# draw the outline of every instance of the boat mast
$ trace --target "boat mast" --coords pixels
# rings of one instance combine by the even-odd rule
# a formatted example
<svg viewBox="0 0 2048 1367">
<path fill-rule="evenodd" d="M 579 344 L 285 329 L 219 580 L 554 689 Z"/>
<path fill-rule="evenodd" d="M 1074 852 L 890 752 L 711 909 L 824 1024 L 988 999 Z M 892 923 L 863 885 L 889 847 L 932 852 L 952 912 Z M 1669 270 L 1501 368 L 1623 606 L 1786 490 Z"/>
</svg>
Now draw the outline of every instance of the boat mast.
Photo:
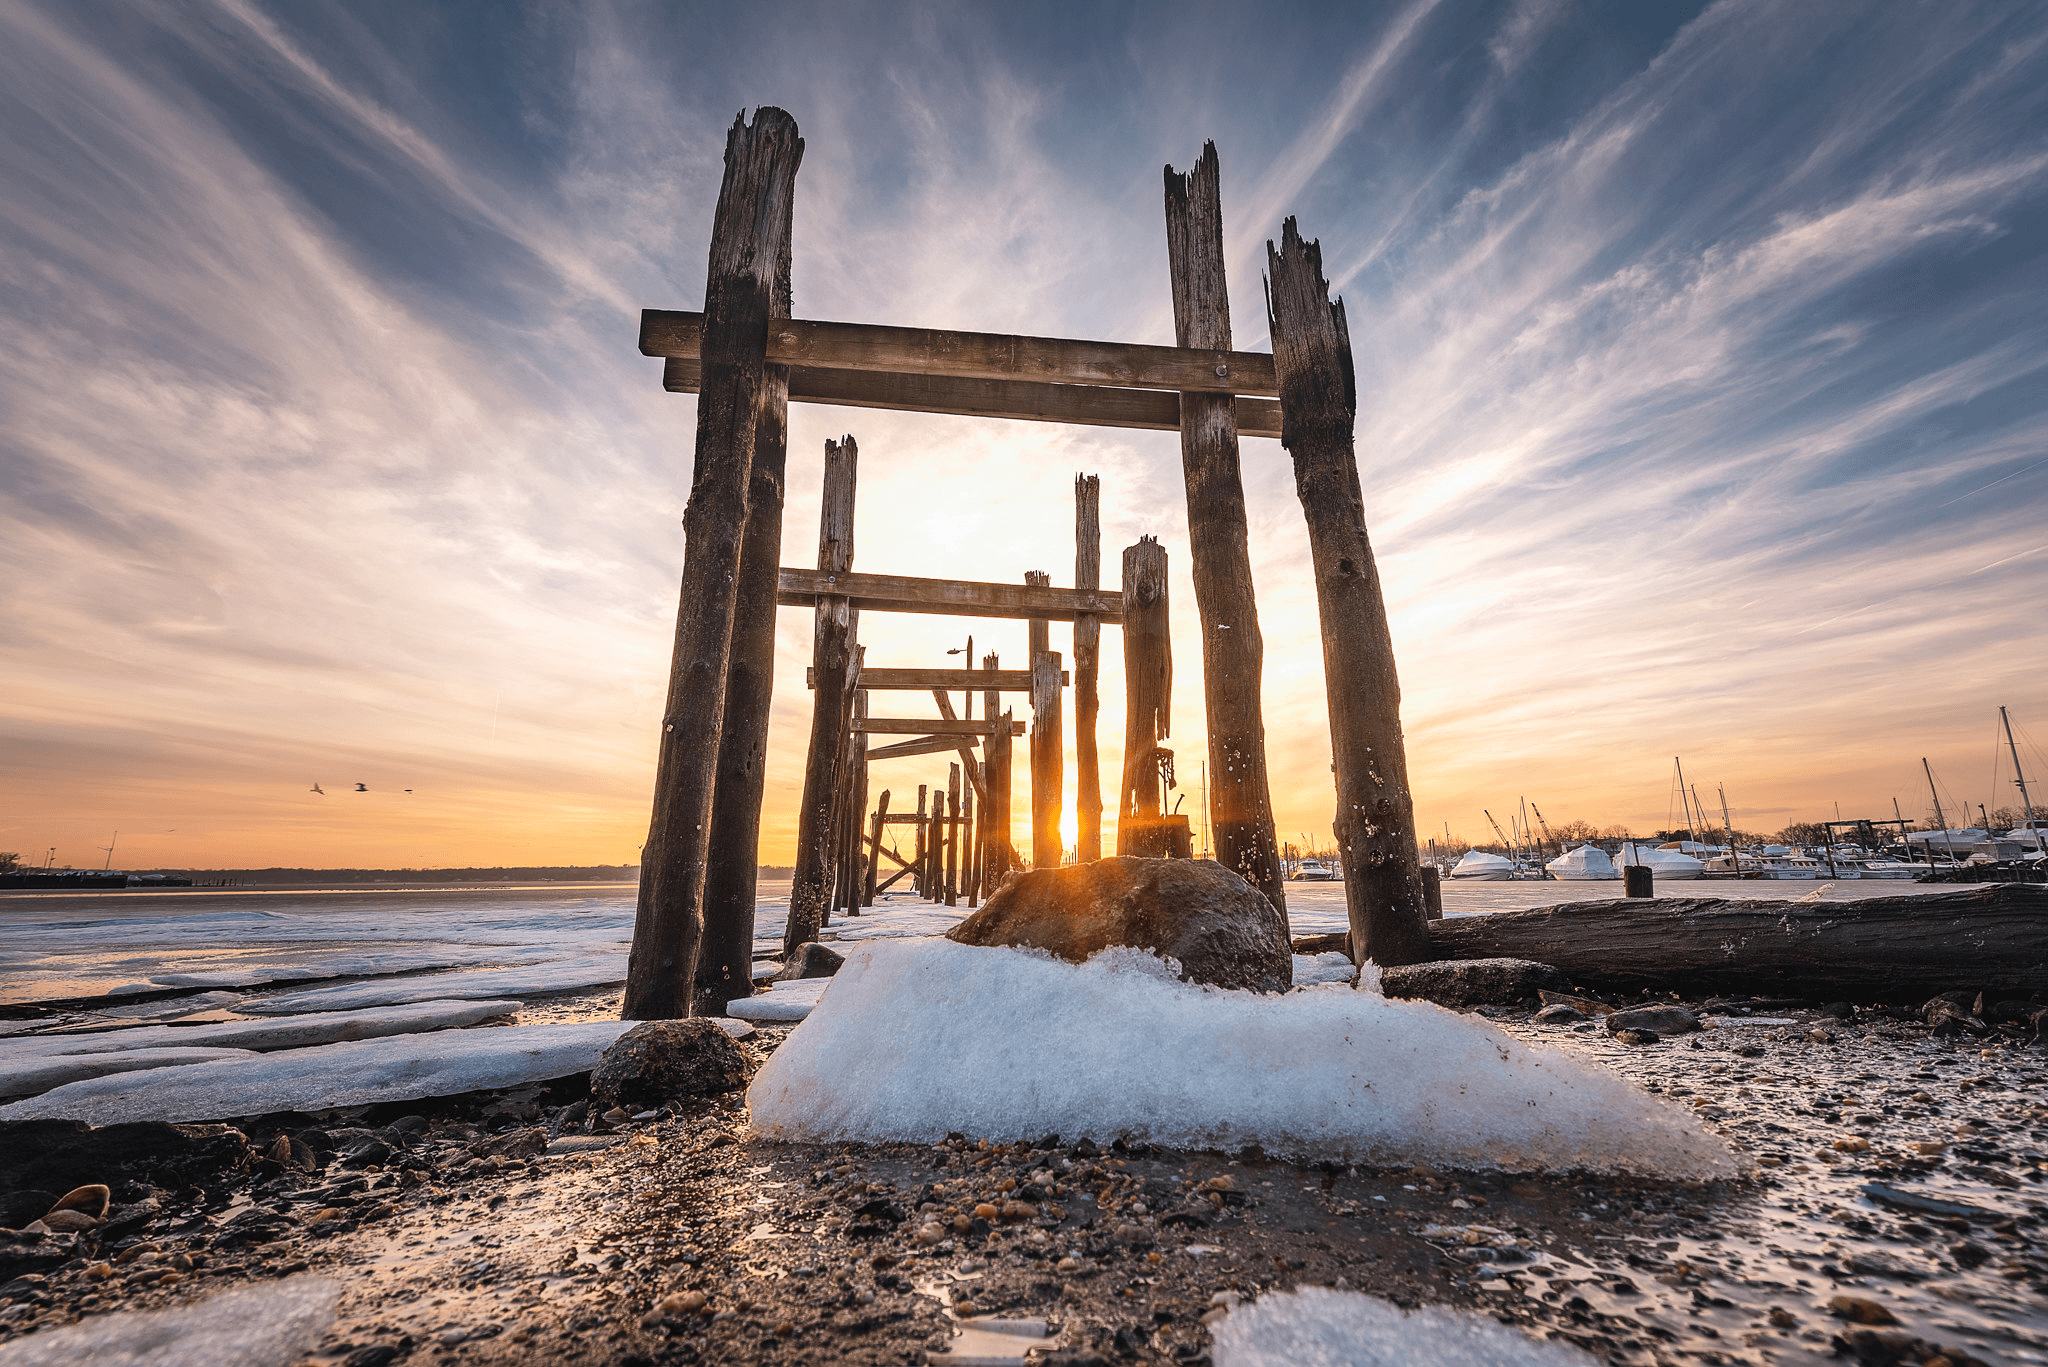
<svg viewBox="0 0 2048 1367">
<path fill-rule="evenodd" d="M 1688 838 L 1695 843 L 1699 843 L 1694 823 L 1692 806 L 1686 799 L 1687 786 L 1683 776 L 1682 764 L 1676 755 L 1674 761 L 1682 804 L 1687 824 Z M 1704 826 L 1703 818 L 1699 825 Z"/>
<path fill-rule="evenodd" d="M 1937 821 L 1944 836 L 1944 842 L 1951 859 L 1952 868 L 1956 863 L 1954 855 L 1952 838 L 1949 833 L 1946 821 L 1940 805 L 1938 793 L 1927 758 L 1923 756 L 1923 768 L 1930 786 L 1930 791 L 1933 799 Z M 1930 867 L 1932 863 L 1930 846 Z"/>
<path fill-rule="evenodd" d="M 1730 862 L 1730 873 L 1740 875 L 1739 859 L 1733 842 L 1732 821 L 1729 816 L 1725 793 L 1725 786 L 1721 785 L 1718 790 L 1721 804 L 1723 808 L 1724 822 Z"/>
<path fill-rule="evenodd" d="M 2001 705 L 1999 710 L 2015 769 L 2016 783 L 2021 793 L 2028 830 L 2037 847 L 2041 847 L 2042 841 L 2041 834 L 2034 826 L 2034 815 L 2028 790 L 2014 741 L 2006 706 Z"/>
</svg>

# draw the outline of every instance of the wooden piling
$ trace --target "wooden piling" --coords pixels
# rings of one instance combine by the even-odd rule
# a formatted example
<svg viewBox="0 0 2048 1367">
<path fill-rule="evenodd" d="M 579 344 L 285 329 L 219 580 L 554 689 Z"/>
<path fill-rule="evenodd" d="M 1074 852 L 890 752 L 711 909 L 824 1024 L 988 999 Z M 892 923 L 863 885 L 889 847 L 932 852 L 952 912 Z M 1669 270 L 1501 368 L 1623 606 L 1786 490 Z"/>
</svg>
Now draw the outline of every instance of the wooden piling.
<svg viewBox="0 0 2048 1367">
<path fill-rule="evenodd" d="M 856 615 L 848 599 L 820 596 L 814 609 L 814 709 L 798 823 L 796 861 L 785 940 L 785 954 L 817 937 L 833 887 L 832 817 L 840 793 L 857 678 Z M 857 444 L 851 435 L 826 444 L 818 558 L 818 569 L 825 574 L 844 574 L 851 569 L 854 551 L 854 515 L 857 478 Z"/>
<path fill-rule="evenodd" d="M 704 896 L 704 930 L 696 969 L 692 1014 L 723 1015 L 730 1000 L 749 997 L 759 861 L 759 824 L 765 784 L 765 760 L 773 689 L 777 595 L 785 496 L 789 366 L 764 364 L 761 405 L 756 424 L 725 696 L 725 721 L 719 742 Z M 790 317 L 790 229 L 784 225 L 770 304 L 771 320 Z"/>
<path fill-rule="evenodd" d="M 1126 700 L 1125 746 L 1120 787 L 1117 848 L 1119 855 L 1166 856 L 1161 826 L 1162 792 L 1156 751 L 1170 729 L 1172 662 L 1168 621 L 1168 570 L 1166 550 L 1154 538 L 1144 537 L 1123 552 L 1121 585 L 1125 606 L 1123 630 Z"/>
<path fill-rule="evenodd" d="M 882 842 L 886 827 L 891 794 L 889 789 L 883 789 L 879 796 L 873 820 L 862 905 L 872 906 L 876 897 Z"/>
<path fill-rule="evenodd" d="M 963 845 L 962 868 L 963 893 L 971 910 L 978 905 L 980 890 L 980 862 L 982 851 L 979 829 L 977 825 L 977 807 L 975 786 L 969 784 L 963 791 L 963 805 L 961 827 Z"/>
<path fill-rule="evenodd" d="M 1210 770 L 1210 807 L 1216 858 L 1262 890 L 1285 921 L 1285 894 L 1269 791 L 1261 698 L 1263 651 L 1250 565 L 1235 413 L 1229 396 L 1184 391 L 1180 396 L 1183 465 L 1188 509 L 1192 576 L 1201 623 Z M 1209 142 L 1189 176 L 1165 167 L 1166 223 L 1177 343 L 1179 347 L 1230 350 L 1231 340 L 1216 151 Z"/>
<path fill-rule="evenodd" d="M 1033 869 L 1055 868 L 1061 865 L 1065 851 L 1060 826 L 1063 804 L 1063 756 L 1060 677 L 1062 657 L 1056 652 L 1040 651 L 1033 656 L 1031 701 L 1034 713 L 1030 738 Z"/>
<path fill-rule="evenodd" d="M 1021 863 L 1012 839 L 1013 815 L 1013 736 L 1014 709 L 1004 709 L 1000 719 L 1004 724 L 988 741 L 991 811 L 988 826 L 991 842 L 987 876 L 992 882 L 1017 869 Z"/>
<path fill-rule="evenodd" d="M 957 904 L 959 893 L 960 846 L 959 831 L 961 784 L 961 766 L 955 763 L 950 766 L 947 800 L 947 817 L 945 835 L 945 855 L 944 902 L 949 907 Z"/>
<path fill-rule="evenodd" d="M 1084 614 L 1076 617 L 1073 634 L 1074 659 L 1073 674 L 1077 776 L 1077 860 L 1086 864 L 1102 858 L 1102 799 L 1096 732 L 1099 709 L 1098 660 L 1101 623 L 1096 616 Z M 1076 476 L 1076 565 L 1074 587 L 1079 590 L 1099 590 L 1101 558 L 1098 476 Z"/>
<path fill-rule="evenodd" d="M 1398 678 L 1380 581 L 1367 532 L 1353 439 L 1356 386 L 1343 303 L 1330 301 L 1317 243 L 1304 244 L 1289 217 L 1277 252 L 1268 242 L 1270 324 L 1282 403 L 1282 440 L 1293 459 L 1298 494 L 1307 522 L 1320 615 L 1338 804 L 1334 828 L 1341 852 L 1354 955 L 1387 966 L 1418 962 L 1430 955 L 1427 902 L 1422 884 L 1400 718 Z"/>
<path fill-rule="evenodd" d="M 920 784 L 914 831 L 914 843 L 912 883 L 912 890 L 920 896 L 929 896 L 929 887 L 926 881 L 926 871 L 928 867 L 927 848 L 928 825 L 927 806 L 928 786 Z"/>
<path fill-rule="evenodd" d="M 677 625 L 622 1013 L 625 1019 L 669 1019 L 689 1015 L 702 934 L 707 858 L 711 845 L 732 641 L 748 509 L 749 481 L 764 396 L 767 336 L 780 271 L 788 259 L 794 181 L 804 148 L 795 122 L 785 111 L 763 105 L 749 127 L 741 116 L 729 130 L 723 182 L 714 217 L 700 349 L 701 381 L 691 494 L 684 514 L 685 544 Z"/>
</svg>

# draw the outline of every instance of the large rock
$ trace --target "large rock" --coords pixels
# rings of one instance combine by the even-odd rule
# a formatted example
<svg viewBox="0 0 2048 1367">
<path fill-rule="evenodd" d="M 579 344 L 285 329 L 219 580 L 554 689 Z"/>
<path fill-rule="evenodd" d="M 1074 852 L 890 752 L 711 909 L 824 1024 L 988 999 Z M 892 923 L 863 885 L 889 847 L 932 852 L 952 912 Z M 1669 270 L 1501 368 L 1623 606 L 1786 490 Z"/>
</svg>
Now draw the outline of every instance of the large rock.
<svg viewBox="0 0 2048 1367">
<path fill-rule="evenodd" d="M 1542 990 L 1560 991 L 1570 986 L 1565 974 L 1551 965 L 1517 958 L 1492 958 L 1471 960 L 1438 961 L 1383 969 L 1381 975 L 1382 993 L 1389 998 L 1423 999 L 1447 1007 L 1512 1004 L 1537 998 Z"/>
<path fill-rule="evenodd" d="M 1092 863 L 1026 872 L 1003 886 L 982 907 L 948 932 L 947 938 L 966 945 L 1035 947 L 1079 963 L 1105 948 L 1128 945 L 1179 961 L 1182 980 L 1229 988 L 1278 993 L 1292 987 L 1292 953 L 1284 921 L 1264 896 L 1238 875 L 1214 861 L 1117 856 Z"/>
<path fill-rule="evenodd" d="M 636 1111 L 682 1098 L 726 1093 L 746 1087 L 750 1071 L 750 1053 L 709 1018 L 651 1021 L 636 1025 L 607 1049 L 591 1079 L 592 1096 L 605 1106 L 620 1106 Z"/>
<path fill-rule="evenodd" d="M 95 1128 L 77 1120 L 43 1119 L 0 1124 L 0 1194 L 16 1191 L 65 1192 L 82 1185 L 138 1180 L 173 1189 L 211 1178 L 222 1170 L 243 1168 L 253 1156 L 243 1133 L 224 1125 L 133 1122 Z"/>
<path fill-rule="evenodd" d="M 788 958 L 782 968 L 773 975 L 772 981 L 789 981 L 833 977 L 844 963 L 843 955 L 814 941 L 802 944 Z"/>
<path fill-rule="evenodd" d="M 1617 1035 L 1626 1030 L 1649 1031 L 1663 1037 L 1702 1029 L 1702 1020 L 1683 1006 L 1658 1004 L 1616 1011 L 1605 1017 L 1607 1032 Z"/>
</svg>

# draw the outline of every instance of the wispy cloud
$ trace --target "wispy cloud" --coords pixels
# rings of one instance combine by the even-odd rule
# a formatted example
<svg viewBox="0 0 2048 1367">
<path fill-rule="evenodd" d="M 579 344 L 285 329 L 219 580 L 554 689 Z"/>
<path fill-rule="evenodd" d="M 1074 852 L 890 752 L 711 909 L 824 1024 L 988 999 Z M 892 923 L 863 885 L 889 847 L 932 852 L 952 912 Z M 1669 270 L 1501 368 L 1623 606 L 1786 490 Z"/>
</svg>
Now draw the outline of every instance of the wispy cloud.
<svg viewBox="0 0 2048 1367">
<path fill-rule="evenodd" d="M 1422 821 L 1461 828 L 1525 790 L 1555 819 L 1661 820 L 1673 750 L 1751 811 L 1888 799 L 1906 750 L 1965 771 L 1992 703 L 2048 709 L 2031 606 L 2048 596 L 2038 525 L 2048 408 L 2040 399 L 2048 160 L 2016 130 L 2039 120 L 2047 25 L 1993 4 L 1871 20 L 1726 0 L 1669 32 L 1597 5 L 1411 3 L 1352 24 L 1215 30 L 1192 66 L 1315 72 L 1314 80 L 1207 100 L 1204 128 L 1126 98 L 1164 78 L 1088 11 L 1044 32 L 973 15 L 776 7 L 745 24 L 633 3 L 516 15 L 487 46 L 434 10 L 377 33 L 346 10 L 255 3 L 90 11 L 17 1 L 0 8 L 0 637 L 9 841 L 78 847 L 101 826 L 180 828 L 147 862 L 467 862 L 630 858 L 639 840 L 674 597 L 694 411 L 632 347 L 638 307 L 696 305 L 725 128 L 742 105 L 782 103 L 805 129 L 795 256 L 798 311 L 815 316 L 1163 341 L 1166 287 L 1154 148 L 1220 143 L 1239 302 L 1256 298 L 1257 247 L 1296 211 L 1348 297 L 1362 379 L 1358 451 L 1396 627 Z M 875 570 L 1013 580 L 1028 568 L 1071 574 L 1071 474 L 1103 474 L 1106 566 L 1140 533 L 1160 533 L 1173 556 L 1182 774 L 1200 757 L 1200 673 L 1175 437 L 797 407 L 784 562 L 812 558 L 821 442 L 852 430 L 864 453 L 857 563 Z M 1331 802 L 1320 652 L 1299 509 L 1277 444 L 1245 442 L 1246 487 L 1268 654 L 1266 708 L 1283 832 L 1326 830 Z M 766 853 L 786 853 L 807 716 L 808 619 L 781 622 Z M 874 659 L 925 664 L 965 640 L 1021 660 L 1021 627 L 874 617 L 863 625 Z M 315 777 L 372 783 L 353 807 L 306 792 Z M 892 787 L 943 781 L 944 759 L 880 775 Z"/>
</svg>

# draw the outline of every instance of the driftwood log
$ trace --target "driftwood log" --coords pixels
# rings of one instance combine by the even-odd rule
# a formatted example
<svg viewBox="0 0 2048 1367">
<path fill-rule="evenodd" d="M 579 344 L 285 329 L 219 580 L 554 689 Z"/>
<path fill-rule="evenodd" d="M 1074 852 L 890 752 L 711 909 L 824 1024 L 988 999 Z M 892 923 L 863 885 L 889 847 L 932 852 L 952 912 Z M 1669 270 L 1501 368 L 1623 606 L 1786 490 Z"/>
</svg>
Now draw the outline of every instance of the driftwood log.
<svg viewBox="0 0 2048 1367">
<path fill-rule="evenodd" d="M 1916 1004 L 1941 991 L 1964 989 L 2022 997 L 2048 989 L 2048 889 L 2023 885 L 1999 885 L 1958 892 L 1811 903 L 1731 898 L 1671 898 L 1573 903 L 1532 910 L 1462 917 L 1429 923 L 1429 952 L 1432 959 L 1520 958 L 1553 964 L 1580 986 L 1609 991 L 1672 990 L 1697 994 L 1737 993 Z"/>
</svg>

